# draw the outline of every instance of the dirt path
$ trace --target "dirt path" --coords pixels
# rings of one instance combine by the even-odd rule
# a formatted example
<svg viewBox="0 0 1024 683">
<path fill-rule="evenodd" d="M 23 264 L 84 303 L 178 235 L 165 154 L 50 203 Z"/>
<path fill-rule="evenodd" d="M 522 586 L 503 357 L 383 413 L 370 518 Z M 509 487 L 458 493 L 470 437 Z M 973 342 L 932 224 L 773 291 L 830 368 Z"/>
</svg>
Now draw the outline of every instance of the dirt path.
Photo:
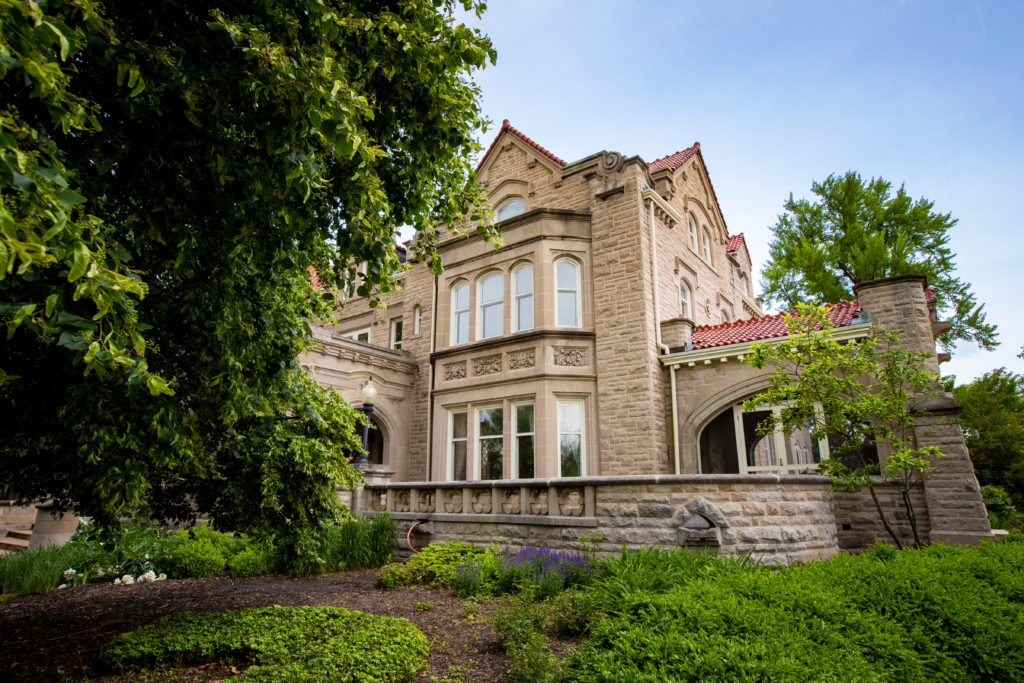
<svg viewBox="0 0 1024 683">
<path fill-rule="evenodd" d="M 214 611 L 262 606 L 334 605 L 384 616 L 404 617 L 423 630 L 431 646 L 429 668 L 417 680 L 502 681 L 508 663 L 486 620 L 489 610 L 485 605 L 475 616 L 468 616 L 464 602 L 452 597 L 450 591 L 422 587 L 385 591 L 376 588 L 373 569 L 301 579 L 270 576 L 242 579 L 223 578 L 174 580 L 122 587 L 106 583 L 53 591 L 45 594 L 13 597 L 0 603 L 0 681 L 41 681 L 88 680 L 90 661 L 112 636 L 145 625 L 164 615 L 180 611 Z M 164 681 L 179 680 L 214 681 L 234 675 L 230 666 L 215 664 L 151 676 L 122 676 L 99 679 L 106 681 Z"/>
</svg>

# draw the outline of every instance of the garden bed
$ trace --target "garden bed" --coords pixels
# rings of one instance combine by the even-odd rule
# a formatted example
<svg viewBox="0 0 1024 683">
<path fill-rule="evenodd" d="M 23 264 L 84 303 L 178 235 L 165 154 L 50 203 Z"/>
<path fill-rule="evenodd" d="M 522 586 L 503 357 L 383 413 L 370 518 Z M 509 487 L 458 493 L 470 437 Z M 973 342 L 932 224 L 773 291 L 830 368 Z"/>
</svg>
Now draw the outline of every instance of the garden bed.
<svg viewBox="0 0 1024 683">
<path fill-rule="evenodd" d="M 146 625 L 165 615 L 183 611 L 215 611 L 264 606 L 333 605 L 384 616 L 404 617 L 422 630 L 430 644 L 429 668 L 416 680 L 503 681 L 508 662 L 488 622 L 489 606 L 468 611 L 464 602 L 451 596 L 451 591 L 420 586 L 386 591 L 376 588 L 375 570 L 363 570 L 306 578 L 268 576 L 239 579 L 223 578 L 174 580 L 120 587 L 108 582 L 32 595 L 10 597 L 0 604 L 0 635 L 5 650 L 0 655 L 0 679 L 7 681 L 90 680 L 90 666 L 101 649 L 114 635 Z M 91 679 L 110 681 L 172 680 L 217 681 L 242 670 L 227 663 L 216 663 L 154 674 L 129 674 Z"/>
</svg>

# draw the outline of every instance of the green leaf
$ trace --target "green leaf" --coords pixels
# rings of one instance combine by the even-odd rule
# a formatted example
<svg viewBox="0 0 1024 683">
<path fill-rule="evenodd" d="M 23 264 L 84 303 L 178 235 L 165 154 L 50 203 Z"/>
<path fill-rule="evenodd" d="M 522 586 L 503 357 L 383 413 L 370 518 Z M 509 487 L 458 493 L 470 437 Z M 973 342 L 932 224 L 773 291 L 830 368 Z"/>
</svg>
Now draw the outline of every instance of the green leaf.
<svg viewBox="0 0 1024 683">
<path fill-rule="evenodd" d="M 79 241 L 74 245 L 73 262 L 68 277 L 68 282 L 74 282 L 83 276 L 91 262 L 89 249 L 84 242 Z"/>
<path fill-rule="evenodd" d="M 63 205 L 76 205 L 86 202 L 86 198 L 78 193 L 68 189 L 64 189 L 57 193 L 56 197 Z"/>
</svg>

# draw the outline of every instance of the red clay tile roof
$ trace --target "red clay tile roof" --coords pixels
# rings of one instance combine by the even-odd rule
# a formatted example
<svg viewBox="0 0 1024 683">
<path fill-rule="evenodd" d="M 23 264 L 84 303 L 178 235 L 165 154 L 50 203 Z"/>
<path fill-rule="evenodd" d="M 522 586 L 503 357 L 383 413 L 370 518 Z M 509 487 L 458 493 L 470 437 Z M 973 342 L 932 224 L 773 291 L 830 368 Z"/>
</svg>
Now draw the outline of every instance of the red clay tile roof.
<svg viewBox="0 0 1024 683">
<path fill-rule="evenodd" d="M 648 164 L 650 171 L 654 172 L 663 168 L 668 168 L 675 171 L 700 150 L 700 143 L 696 142 L 690 147 L 656 160 Z"/>
<path fill-rule="evenodd" d="M 740 246 L 744 243 L 744 233 L 739 233 L 730 238 L 725 249 L 726 253 L 731 253 L 739 250 Z"/>
<path fill-rule="evenodd" d="M 566 162 L 549 151 L 515 128 L 511 126 L 509 120 L 505 119 L 501 128 L 477 166 L 475 170 L 478 171 L 496 147 L 498 141 L 506 130 L 515 135 L 523 141 L 549 158 L 561 166 L 565 166 Z"/>
<path fill-rule="evenodd" d="M 700 326 L 695 328 L 692 338 L 693 349 L 703 349 L 739 343 L 776 338 L 785 336 L 789 333 L 785 323 L 786 312 L 774 315 L 709 326 Z M 852 320 L 860 315 L 861 308 L 858 301 L 844 301 L 830 306 L 828 317 L 836 327 L 850 326 Z M 683 349 L 671 349 L 675 352 Z"/>
</svg>

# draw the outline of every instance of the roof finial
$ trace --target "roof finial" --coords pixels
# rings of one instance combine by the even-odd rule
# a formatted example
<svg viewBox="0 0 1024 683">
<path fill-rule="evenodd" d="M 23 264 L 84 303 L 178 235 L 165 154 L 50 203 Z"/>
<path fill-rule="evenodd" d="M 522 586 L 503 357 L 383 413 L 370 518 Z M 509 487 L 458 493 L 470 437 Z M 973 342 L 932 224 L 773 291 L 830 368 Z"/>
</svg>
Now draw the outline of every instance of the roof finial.
<svg viewBox="0 0 1024 683">
<path fill-rule="evenodd" d="M 510 122 L 507 118 L 503 120 L 503 123 L 502 128 L 509 128 L 510 126 Z"/>
</svg>

